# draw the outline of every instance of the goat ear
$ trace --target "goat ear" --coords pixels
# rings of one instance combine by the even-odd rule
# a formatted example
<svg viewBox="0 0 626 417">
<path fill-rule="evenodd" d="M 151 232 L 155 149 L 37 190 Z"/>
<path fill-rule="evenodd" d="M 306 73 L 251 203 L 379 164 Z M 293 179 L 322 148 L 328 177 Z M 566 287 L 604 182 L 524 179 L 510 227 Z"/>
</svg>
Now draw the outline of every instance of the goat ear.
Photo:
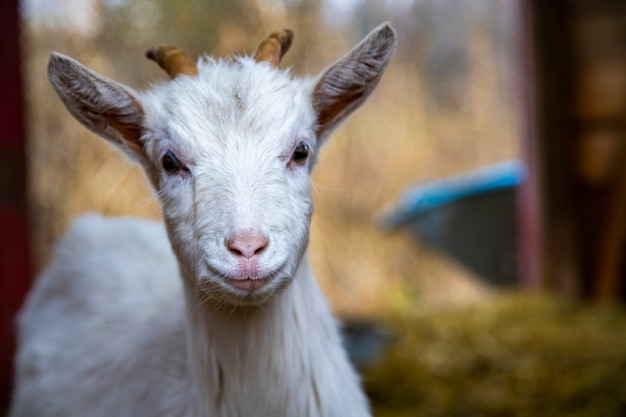
<svg viewBox="0 0 626 417">
<path fill-rule="evenodd" d="M 395 49 L 396 43 L 396 36 L 394 30 L 387 22 L 377 27 L 348 53 L 325 70 L 320 76 L 314 88 L 312 98 L 313 108 L 317 116 L 317 132 L 319 137 L 324 138 L 341 122 L 359 107 L 374 89 L 379 81 Z"/>
<path fill-rule="evenodd" d="M 49 60 L 48 69 L 48 77 L 51 84 L 71 114 L 88 129 L 122 148 L 126 153 L 135 158 L 140 157 L 144 154 L 143 145 L 140 139 L 142 129 L 143 113 L 142 107 L 132 90 L 93 71 L 69 57 L 56 53 L 52 53 Z"/>
</svg>

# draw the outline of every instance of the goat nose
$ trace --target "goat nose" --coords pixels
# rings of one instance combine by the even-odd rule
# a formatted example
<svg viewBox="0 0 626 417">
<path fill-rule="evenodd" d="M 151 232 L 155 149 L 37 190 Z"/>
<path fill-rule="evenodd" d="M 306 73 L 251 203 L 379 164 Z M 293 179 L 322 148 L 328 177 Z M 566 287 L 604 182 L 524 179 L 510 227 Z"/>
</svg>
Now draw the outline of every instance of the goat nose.
<svg viewBox="0 0 626 417">
<path fill-rule="evenodd" d="M 243 257 L 249 259 L 263 252 L 268 244 L 267 238 L 263 235 L 251 232 L 245 232 L 236 234 L 227 241 L 227 247 L 230 252 L 239 257 Z"/>
</svg>

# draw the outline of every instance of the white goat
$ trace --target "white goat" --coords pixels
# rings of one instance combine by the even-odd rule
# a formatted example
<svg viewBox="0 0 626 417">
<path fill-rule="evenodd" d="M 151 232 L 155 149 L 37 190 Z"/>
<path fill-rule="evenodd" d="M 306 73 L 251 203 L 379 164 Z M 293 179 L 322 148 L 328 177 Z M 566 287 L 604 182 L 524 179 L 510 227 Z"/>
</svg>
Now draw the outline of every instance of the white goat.
<svg viewBox="0 0 626 417">
<path fill-rule="evenodd" d="M 252 417 L 369 416 L 369 405 L 343 349 L 337 325 L 307 263 L 305 254 L 312 210 L 309 175 L 320 148 L 331 131 L 364 101 L 378 82 L 395 48 L 395 35 L 389 24 L 383 24 L 315 79 L 295 79 L 277 67 L 292 38 L 290 30 L 274 33 L 260 45 L 255 56 L 218 61 L 203 56 L 197 64 L 176 48 L 164 45 L 147 52 L 173 79 L 142 94 L 97 74 L 70 58 L 53 53 L 48 66 L 50 82 L 72 115 L 88 128 L 118 146 L 142 165 L 162 204 L 165 226 L 148 221 L 87 216 L 78 220 L 58 247 L 55 260 L 37 281 L 20 316 L 16 382 L 11 417 L 106 417 L 241 416 Z"/>
</svg>

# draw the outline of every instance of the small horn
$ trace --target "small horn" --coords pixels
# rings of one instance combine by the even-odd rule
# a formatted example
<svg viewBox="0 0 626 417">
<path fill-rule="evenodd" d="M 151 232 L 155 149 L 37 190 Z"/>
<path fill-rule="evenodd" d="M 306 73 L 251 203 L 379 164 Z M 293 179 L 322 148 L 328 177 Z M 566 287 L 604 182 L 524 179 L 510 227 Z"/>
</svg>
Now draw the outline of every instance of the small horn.
<svg viewBox="0 0 626 417">
<path fill-rule="evenodd" d="M 292 42 L 294 34 L 292 30 L 288 29 L 283 29 L 283 30 L 272 33 L 269 37 L 262 41 L 254 55 L 255 62 L 268 62 L 271 66 L 278 67 L 279 64 L 283 56 L 288 50 Z"/>
<path fill-rule="evenodd" d="M 160 67 L 162 68 L 173 78 L 179 75 L 197 76 L 198 71 L 195 62 L 183 51 L 172 45 L 163 44 L 150 49 L 146 53 L 147 57 L 157 62 Z"/>
</svg>

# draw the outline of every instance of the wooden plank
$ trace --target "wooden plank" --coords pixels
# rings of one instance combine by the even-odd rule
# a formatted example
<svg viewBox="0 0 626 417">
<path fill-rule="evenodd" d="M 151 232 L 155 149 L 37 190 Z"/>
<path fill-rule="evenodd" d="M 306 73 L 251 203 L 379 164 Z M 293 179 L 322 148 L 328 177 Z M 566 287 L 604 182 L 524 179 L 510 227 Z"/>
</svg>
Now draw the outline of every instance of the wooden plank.
<svg viewBox="0 0 626 417">
<path fill-rule="evenodd" d="M 626 37 L 626 3 L 610 0 L 575 0 L 574 39 L 575 66 L 576 78 L 572 88 L 576 93 L 575 106 L 579 173 L 578 184 L 582 206 L 580 223 L 584 230 L 582 242 L 587 294 L 598 300 L 618 300 L 623 286 L 623 275 L 626 232 L 626 143 Z"/>
<path fill-rule="evenodd" d="M 626 247 L 626 152 L 623 152 L 619 169 L 609 195 L 606 215 L 601 218 L 601 235 L 599 239 L 593 293 L 594 298 L 601 301 L 617 301 L 621 292 L 621 281 L 622 256 Z"/>
</svg>

